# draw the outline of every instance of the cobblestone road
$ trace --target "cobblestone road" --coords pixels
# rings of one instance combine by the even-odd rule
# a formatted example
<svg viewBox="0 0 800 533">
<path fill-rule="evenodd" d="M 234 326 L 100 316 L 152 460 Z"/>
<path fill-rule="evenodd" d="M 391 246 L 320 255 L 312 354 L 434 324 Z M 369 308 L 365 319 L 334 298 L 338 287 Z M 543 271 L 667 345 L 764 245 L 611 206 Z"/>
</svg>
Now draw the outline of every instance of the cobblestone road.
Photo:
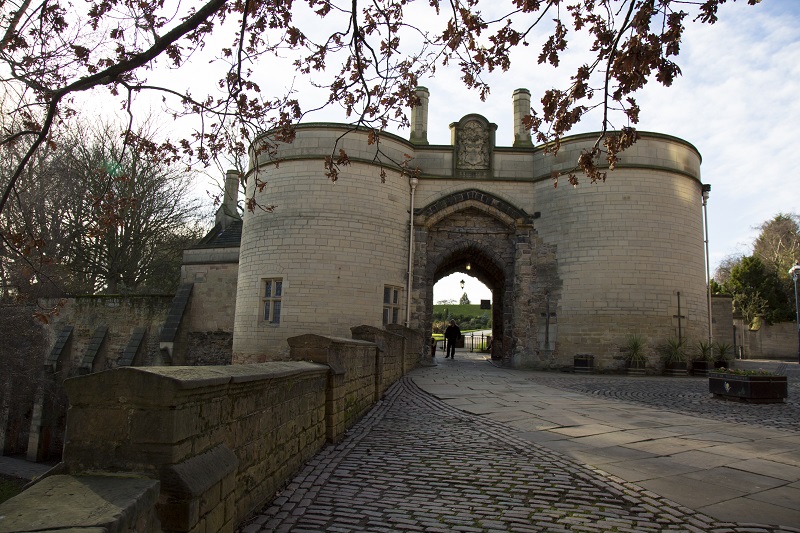
<svg viewBox="0 0 800 533">
<path fill-rule="evenodd" d="M 634 379 L 624 376 L 605 376 L 538 373 L 529 380 L 554 388 L 665 409 L 675 412 L 710 418 L 716 420 L 749 424 L 759 426 L 800 431 L 800 382 L 795 378 L 790 378 L 788 400 L 785 404 L 753 404 L 723 401 L 710 396 L 708 388 L 708 378 L 700 377 L 642 377 Z"/>
<path fill-rule="evenodd" d="M 274 531 L 382 532 L 387 531 L 463 532 L 504 531 L 520 532 L 601 531 L 639 532 L 660 531 L 733 532 L 800 531 L 748 524 L 724 523 L 664 499 L 637 486 L 579 464 L 558 453 L 516 437 L 516 431 L 500 423 L 452 408 L 420 390 L 408 377 L 392 386 L 384 399 L 350 431 L 343 442 L 324 448 L 270 505 L 240 527 L 242 533 Z M 561 379 L 557 386 L 579 387 L 576 383 Z"/>
</svg>

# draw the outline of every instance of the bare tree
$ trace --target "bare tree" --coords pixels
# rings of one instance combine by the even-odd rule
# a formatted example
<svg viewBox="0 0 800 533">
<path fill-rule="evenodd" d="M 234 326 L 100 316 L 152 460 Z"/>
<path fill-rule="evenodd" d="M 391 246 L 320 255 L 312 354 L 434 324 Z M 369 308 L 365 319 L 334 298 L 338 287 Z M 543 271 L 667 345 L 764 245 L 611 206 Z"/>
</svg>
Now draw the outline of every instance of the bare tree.
<svg viewBox="0 0 800 533">
<path fill-rule="evenodd" d="M 183 169 L 165 163 L 149 132 L 142 130 L 137 133 L 131 150 L 120 138 L 113 135 L 113 129 L 103 127 L 79 136 L 89 142 L 73 141 L 73 148 L 69 155 L 76 179 L 83 182 L 82 193 L 76 198 L 71 225 L 76 243 L 69 261 L 71 271 L 82 278 L 93 291 L 119 292 L 148 290 L 169 292 L 177 282 L 181 251 L 199 237 L 199 201 L 190 197 L 191 175 Z"/>
<path fill-rule="evenodd" d="M 14 193 L 14 201 L 0 216 L 6 246 L 0 261 L 8 295 L 10 285 L 18 295 L 51 296 L 65 293 L 170 292 L 177 283 L 182 250 L 201 235 L 199 201 L 191 197 L 191 175 L 182 167 L 166 163 L 161 149 L 152 139 L 156 136 L 148 130 L 139 130 L 132 141 L 119 136 L 119 128 L 109 125 L 90 127 L 75 122 L 73 128 L 37 154 L 36 165 L 29 165 Z"/>
<path fill-rule="evenodd" d="M 779 213 L 770 220 L 765 222 L 759 226 L 760 233 L 753 245 L 754 255 L 760 258 L 767 269 L 775 273 L 783 280 L 788 280 L 788 271 L 800 258 L 800 216 L 792 213 L 787 214 Z"/>
<path fill-rule="evenodd" d="M 730 278 L 731 270 L 739 263 L 740 263 L 744 256 L 743 254 L 731 254 L 722 259 L 716 269 L 713 278 L 719 285 L 724 286 Z"/>
<path fill-rule="evenodd" d="M 12 115 L 14 127 L 1 132 L 0 145 L 17 144 L 22 147 L 10 173 L 4 175 L 0 211 L 4 209 L 25 169 L 74 110 L 72 95 L 104 87 L 120 97 L 131 116 L 135 110 L 134 96 L 152 90 L 163 94 L 169 114 L 193 116 L 197 121 L 193 134 L 170 145 L 171 157 L 208 163 L 222 153 L 239 157 L 256 136 L 270 129 L 275 134 L 260 149 L 270 151 L 276 142 L 293 140 L 293 127 L 310 112 L 329 105 L 340 105 L 353 126 L 371 128 L 376 161 L 402 169 L 402 162 L 388 160 L 380 148 L 380 135 L 389 124 L 407 125 L 406 108 L 417 103 L 413 90 L 420 79 L 452 64 L 460 70 L 463 83 L 485 96 L 491 88 L 483 78 L 487 72 L 512 68 L 512 51 L 534 44 L 532 52 L 519 54 L 526 66 L 534 62 L 558 66 L 563 52 L 578 33 L 588 35 L 585 60 L 565 86 L 548 89 L 527 121 L 538 140 L 557 152 L 562 137 L 592 109 L 602 110 L 597 141 L 575 164 L 593 181 L 605 179 L 604 164 L 613 169 L 619 152 L 635 142 L 639 108 L 632 95 L 652 79 L 668 86 L 681 71 L 675 62 L 686 22 L 714 23 L 723 0 L 503 0 L 484 5 L 477 0 L 430 0 L 428 16 L 408 15 L 411 4 L 403 0 L 348 1 L 318 0 L 263 2 L 248 0 L 207 0 L 198 6 L 149 0 L 99 0 L 66 4 L 59 0 L 7 0 L 0 4 L 0 82 L 8 94 L 3 111 Z M 256 81 L 257 64 L 267 69 L 271 58 L 293 59 L 297 73 L 310 76 L 327 97 L 302 107 L 294 90 L 265 95 Z M 163 68 L 181 72 L 194 61 L 214 60 L 209 68 L 221 66 L 213 87 L 189 87 L 180 75 L 169 76 L 169 83 L 150 83 L 151 74 Z M 349 159 L 335 146 L 324 171 L 334 181 L 340 168 Z M 570 183 L 579 183 L 575 172 L 567 172 Z"/>
</svg>

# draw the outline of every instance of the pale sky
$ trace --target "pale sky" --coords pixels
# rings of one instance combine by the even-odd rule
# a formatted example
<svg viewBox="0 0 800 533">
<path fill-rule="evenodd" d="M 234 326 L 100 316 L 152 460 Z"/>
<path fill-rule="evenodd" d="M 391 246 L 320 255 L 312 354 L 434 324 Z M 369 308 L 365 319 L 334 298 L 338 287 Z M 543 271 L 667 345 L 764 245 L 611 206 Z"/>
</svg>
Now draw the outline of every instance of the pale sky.
<svg viewBox="0 0 800 533">
<path fill-rule="evenodd" d="M 741 0 L 721 6 L 719 22 L 712 26 L 689 25 L 678 61 L 683 73 L 669 89 L 651 84 L 636 97 L 642 109 L 638 129 L 677 136 L 693 144 L 702 155 L 702 181 L 712 186 L 708 207 L 711 274 L 723 258 L 734 253 L 750 254 L 757 232 L 754 228 L 780 212 L 800 212 L 800 170 L 795 159 L 799 151 L 795 144 L 800 128 L 800 4 L 798 0 L 766 0 L 754 7 Z M 422 82 L 430 91 L 429 142 L 449 144 L 449 123 L 470 112 L 479 113 L 498 124 L 497 146 L 510 146 L 513 140 L 511 97 L 514 89 L 524 87 L 530 89 L 535 106 L 537 94 L 549 87 L 541 67 L 533 65 L 525 72 L 513 71 L 492 80 L 492 94 L 485 104 L 452 80 L 448 83 L 444 76 Z M 443 280 L 435 287 L 434 301 L 461 297 L 458 280 Z M 577 132 L 596 131 L 597 123 L 587 119 Z M 469 298 L 475 302 L 471 285 L 465 284 Z M 459 102 L 454 110 L 447 102 Z"/>
<path fill-rule="evenodd" d="M 800 194 L 795 158 L 800 109 L 800 0 L 763 0 L 758 6 L 748 6 L 746 0 L 725 3 L 719 10 L 719 22 L 712 26 L 686 22 L 687 29 L 677 62 L 684 73 L 667 89 L 653 82 L 636 97 L 642 109 L 638 129 L 673 135 L 692 143 L 704 157 L 701 169 L 703 182 L 712 186 L 708 209 L 712 276 L 721 259 L 734 253 L 749 254 L 757 226 L 781 212 L 800 212 Z M 511 97 L 515 88 L 529 88 L 535 109 L 543 92 L 573 74 L 575 65 L 585 62 L 587 57 L 567 52 L 562 57 L 562 70 L 536 64 L 537 46 L 520 50 L 525 56 L 515 55 L 511 71 L 490 76 L 491 95 L 482 103 L 477 94 L 464 88 L 456 69 L 439 69 L 435 78 L 419 80 L 430 90 L 429 141 L 434 144 L 450 143 L 449 124 L 469 113 L 479 113 L 498 125 L 497 146 L 511 146 L 513 139 Z M 305 107 L 317 105 L 326 95 L 314 90 L 307 79 L 274 58 L 252 66 L 265 94 L 292 86 L 306 102 Z M 221 77 L 207 61 L 199 61 L 180 72 L 182 77 L 199 81 L 193 93 L 201 94 L 201 86 Z M 434 301 L 460 297 L 462 292 L 457 282 L 463 277 L 457 274 L 458 279 L 448 280 L 435 290 Z M 344 113 L 332 108 L 307 118 L 311 121 L 346 121 Z M 600 121 L 589 115 L 574 132 L 597 131 Z M 467 294 L 473 302 L 489 296 L 477 292 L 478 281 L 466 285 Z M 175 72 L 152 71 L 151 82 L 175 76 Z M 413 2 L 406 7 L 411 10 L 427 6 L 427 2 Z M 325 25 L 310 26 L 318 31 L 329 31 Z M 408 131 L 391 131 L 407 138 Z M 490 1 L 483 10 L 490 11 L 493 5 Z M 178 127 L 166 123 L 165 129 Z M 445 294 L 438 289 L 450 287 Z M 96 99 L 97 92 L 86 97 Z"/>
</svg>

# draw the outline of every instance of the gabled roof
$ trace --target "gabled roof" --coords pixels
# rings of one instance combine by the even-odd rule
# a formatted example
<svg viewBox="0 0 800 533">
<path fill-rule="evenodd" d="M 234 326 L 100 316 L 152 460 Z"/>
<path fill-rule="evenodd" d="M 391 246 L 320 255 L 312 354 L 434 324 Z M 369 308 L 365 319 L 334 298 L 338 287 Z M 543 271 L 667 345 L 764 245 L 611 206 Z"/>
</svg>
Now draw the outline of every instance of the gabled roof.
<svg viewBox="0 0 800 533">
<path fill-rule="evenodd" d="M 242 231 L 242 220 L 237 220 L 232 222 L 225 228 L 222 223 L 217 223 L 212 230 L 190 249 L 207 248 L 227 248 L 240 246 Z"/>
</svg>

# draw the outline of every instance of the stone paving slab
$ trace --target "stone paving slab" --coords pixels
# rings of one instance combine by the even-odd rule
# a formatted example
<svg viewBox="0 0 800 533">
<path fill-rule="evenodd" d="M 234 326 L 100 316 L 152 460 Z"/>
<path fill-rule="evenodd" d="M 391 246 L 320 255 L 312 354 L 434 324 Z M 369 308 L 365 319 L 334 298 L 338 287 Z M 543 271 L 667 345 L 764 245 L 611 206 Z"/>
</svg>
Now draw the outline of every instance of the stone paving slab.
<svg viewBox="0 0 800 533">
<path fill-rule="evenodd" d="M 436 380 L 448 373 L 447 397 L 465 398 L 452 389 L 468 382 L 477 406 L 492 399 L 493 389 L 510 387 L 491 367 L 481 366 L 474 381 L 452 370 L 472 363 L 461 358 L 436 368 L 416 371 L 392 386 L 383 400 L 349 431 L 345 441 L 325 447 L 266 508 L 240 526 L 241 533 L 276 531 L 328 531 L 349 532 L 372 531 L 511 531 L 515 532 L 592 531 L 800 532 L 799 523 L 778 525 L 777 519 L 786 517 L 790 507 L 767 504 L 756 515 L 744 509 L 728 513 L 739 522 L 726 521 L 678 503 L 623 478 L 557 451 L 554 446 L 572 444 L 572 451 L 598 449 L 586 444 L 575 443 L 571 437 L 546 431 L 528 432 L 485 415 L 472 414 L 438 399 L 419 388 L 435 388 Z M 523 398 L 552 398 L 558 391 L 544 387 L 530 387 Z M 708 506 L 720 506 L 716 515 L 726 515 L 725 504 L 733 505 L 742 498 L 703 502 Z M 575 426 L 597 424 L 577 413 L 566 418 Z M 536 433 L 555 435 L 555 440 L 525 438 Z M 790 498 L 793 492 L 776 493 L 774 501 Z M 692 483 L 693 490 L 702 491 L 702 483 Z M 517 386 L 525 386 L 512 371 Z M 573 393 L 559 402 L 572 402 Z M 753 475 L 738 469 L 734 475 Z M 732 490 L 731 497 L 744 494 Z M 650 461 L 661 458 L 651 453 Z"/>
<path fill-rule="evenodd" d="M 632 377 L 624 376 L 531 372 L 494 368 L 480 373 L 507 375 L 510 384 L 523 376 L 530 386 L 518 388 L 520 394 L 537 403 L 537 421 L 553 423 L 551 427 L 541 424 L 542 434 L 560 436 L 556 439 L 540 436 L 533 439 L 541 445 L 599 469 L 610 471 L 623 479 L 650 488 L 659 488 L 664 495 L 682 495 L 694 477 L 698 487 L 704 487 L 708 497 L 681 498 L 695 510 L 723 520 L 732 520 L 727 511 L 734 509 L 750 523 L 758 516 L 770 516 L 770 522 L 792 527 L 800 526 L 800 514 L 782 498 L 769 503 L 756 496 L 770 490 L 800 487 L 800 482 L 784 480 L 791 472 L 778 476 L 782 465 L 796 466 L 800 458 L 796 415 L 800 375 L 790 375 L 790 401 L 785 404 L 755 405 L 716 401 L 708 392 L 706 378 Z M 455 384 L 472 387 L 477 398 L 496 394 L 489 386 L 481 390 L 474 385 L 483 381 L 475 375 L 479 367 L 463 363 L 446 363 L 421 375 L 415 374 L 414 379 L 423 389 L 435 395 L 438 387 L 451 387 Z M 695 468 L 683 476 L 673 474 L 669 469 L 659 470 L 631 467 L 637 465 L 621 450 L 633 450 Z M 730 489 L 730 476 L 713 475 L 712 468 L 729 466 L 753 459 L 764 461 L 750 473 L 763 477 L 748 478 L 745 471 L 735 475 L 737 486 Z M 592 436 L 574 437 L 557 433 L 563 428 L 593 427 L 598 424 L 615 427 L 616 431 Z M 511 421 L 527 435 L 532 435 L 521 421 Z M 623 443 L 631 434 L 648 437 Z M 713 495 L 727 493 L 731 498 L 721 501 Z M 582 402 L 575 401 L 575 391 L 584 396 Z M 523 400 L 516 407 L 522 411 L 526 408 Z M 703 453 L 710 460 L 702 462 Z"/>
</svg>

